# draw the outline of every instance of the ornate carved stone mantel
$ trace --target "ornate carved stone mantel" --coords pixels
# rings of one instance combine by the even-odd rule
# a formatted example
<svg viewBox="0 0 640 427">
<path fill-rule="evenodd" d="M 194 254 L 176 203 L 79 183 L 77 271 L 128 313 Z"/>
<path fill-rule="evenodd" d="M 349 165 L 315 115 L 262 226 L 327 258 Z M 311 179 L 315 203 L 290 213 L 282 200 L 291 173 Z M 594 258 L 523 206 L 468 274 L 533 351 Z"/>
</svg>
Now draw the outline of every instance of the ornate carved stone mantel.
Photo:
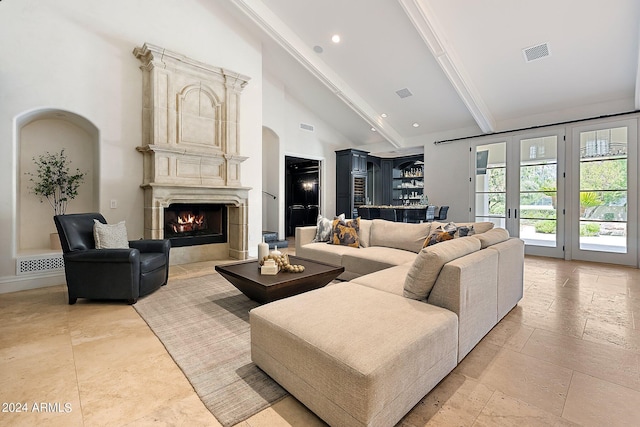
<svg viewBox="0 0 640 427">
<path fill-rule="evenodd" d="M 163 238 L 164 209 L 173 203 L 226 203 L 229 210 L 229 256 L 244 260 L 248 254 L 248 188 L 241 185 L 241 164 L 247 157 L 240 155 L 239 118 L 241 92 L 250 78 L 235 72 L 205 64 L 160 47 L 146 43 L 141 47 L 136 47 L 132 53 L 142 62 L 143 80 L 142 144 L 136 149 L 143 154 L 143 187 L 145 191 L 145 238 Z"/>
</svg>

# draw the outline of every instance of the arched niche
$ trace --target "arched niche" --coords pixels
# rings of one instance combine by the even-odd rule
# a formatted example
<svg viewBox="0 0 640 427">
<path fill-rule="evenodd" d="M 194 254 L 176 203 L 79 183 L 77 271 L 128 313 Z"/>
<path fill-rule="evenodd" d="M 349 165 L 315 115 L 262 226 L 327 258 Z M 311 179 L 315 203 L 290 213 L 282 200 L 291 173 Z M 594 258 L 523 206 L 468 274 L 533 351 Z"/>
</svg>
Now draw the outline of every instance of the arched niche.
<svg viewBox="0 0 640 427">
<path fill-rule="evenodd" d="M 22 114 L 16 121 L 16 136 L 17 140 L 16 159 L 17 171 L 16 238 L 17 253 L 29 253 L 42 251 L 50 249 L 50 233 L 56 232 L 53 220 L 53 210 L 45 198 L 41 203 L 39 197 L 31 193 L 32 182 L 28 172 L 35 173 L 34 158 L 47 152 L 52 153 L 59 152 L 64 149 L 66 157 L 71 161 L 70 169 L 72 173 L 77 168 L 88 173 L 78 191 L 78 196 L 68 204 L 67 213 L 98 211 L 99 207 L 99 130 L 89 120 L 72 112 L 56 109 L 40 109 Z"/>
</svg>

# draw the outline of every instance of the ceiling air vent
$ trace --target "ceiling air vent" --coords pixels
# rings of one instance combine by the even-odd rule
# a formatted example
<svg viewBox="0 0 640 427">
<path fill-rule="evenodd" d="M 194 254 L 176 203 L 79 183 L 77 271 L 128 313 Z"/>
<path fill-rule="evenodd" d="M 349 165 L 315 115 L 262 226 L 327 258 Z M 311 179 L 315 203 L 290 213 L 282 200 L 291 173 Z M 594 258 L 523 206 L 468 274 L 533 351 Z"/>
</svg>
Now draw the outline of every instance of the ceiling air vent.
<svg viewBox="0 0 640 427">
<path fill-rule="evenodd" d="M 301 123 L 300 124 L 300 129 L 306 130 L 307 131 L 314 132 L 314 126 L 309 124 Z"/>
<path fill-rule="evenodd" d="M 529 62 L 540 59 L 550 56 L 550 52 L 549 48 L 548 43 L 545 43 L 533 46 L 523 49 L 523 53 L 525 57 L 525 62 Z"/>
<path fill-rule="evenodd" d="M 404 88 L 397 91 L 396 92 L 397 95 L 401 98 L 405 98 L 409 97 L 413 95 L 408 88 Z"/>
</svg>

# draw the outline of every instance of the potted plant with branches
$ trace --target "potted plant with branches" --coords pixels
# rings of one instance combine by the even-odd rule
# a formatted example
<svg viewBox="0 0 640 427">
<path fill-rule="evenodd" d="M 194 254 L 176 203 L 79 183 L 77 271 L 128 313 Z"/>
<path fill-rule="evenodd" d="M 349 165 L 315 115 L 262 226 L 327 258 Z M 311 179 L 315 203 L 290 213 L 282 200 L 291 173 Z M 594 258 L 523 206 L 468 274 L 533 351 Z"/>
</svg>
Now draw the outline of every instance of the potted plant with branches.
<svg viewBox="0 0 640 427">
<path fill-rule="evenodd" d="M 81 171 L 77 167 L 73 173 L 70 171 L 70 161 L 65 154 L 64 148 L 58 153 L 45 153 L 33 158 L 36 168 L 35 174 L 28 172 L 32 186 L 30 192 L 40 197 L 41 204 L 46 199 L 54 211 L 54 215 L 64 215 L 69 201 L 74 199 L 78 194 L 78 188 L 82 184 L 87 173 Z M 57 235 L 51 237 L 52 244 L 57 246 L 59 242 Z"/>
</svg>

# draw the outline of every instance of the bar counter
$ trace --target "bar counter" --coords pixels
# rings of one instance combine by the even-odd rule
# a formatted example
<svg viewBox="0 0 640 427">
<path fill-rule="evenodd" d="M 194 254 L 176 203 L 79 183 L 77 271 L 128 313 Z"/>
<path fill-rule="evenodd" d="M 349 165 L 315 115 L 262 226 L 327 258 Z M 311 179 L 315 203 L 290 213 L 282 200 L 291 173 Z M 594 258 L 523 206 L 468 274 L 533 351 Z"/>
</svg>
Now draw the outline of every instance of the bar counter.
<svg viewBox="0 0 640 427">
<path fill-rule="evenodd" d="M 416 223 L 433 221 L 435 214 L 436 206 L 430 205 L 399 205 L 395 206 L 383 205 L 363 205 L 358 207 L 358 215 L 364 219 L 383 219 L 398 222 L 407 222 Z"/>
</svg>

